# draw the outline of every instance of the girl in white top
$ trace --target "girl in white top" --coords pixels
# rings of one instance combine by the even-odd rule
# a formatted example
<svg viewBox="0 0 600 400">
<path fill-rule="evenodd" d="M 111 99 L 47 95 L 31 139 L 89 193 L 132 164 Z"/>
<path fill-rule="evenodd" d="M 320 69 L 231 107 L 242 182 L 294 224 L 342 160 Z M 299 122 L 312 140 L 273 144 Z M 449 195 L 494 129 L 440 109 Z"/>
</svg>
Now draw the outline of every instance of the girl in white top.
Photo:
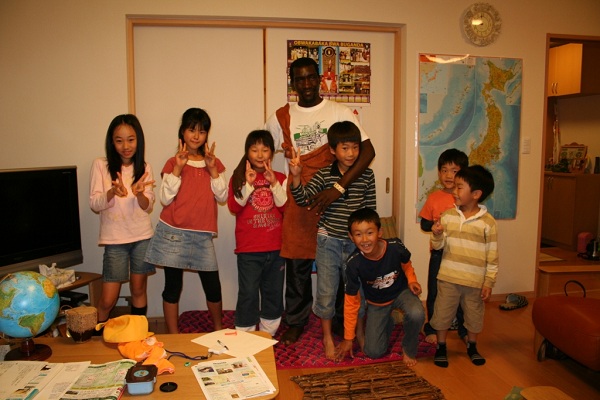
<svg viewBox="0 0 600 400">
<path fill-rule="evenodd" d="M 210 117 L 205 110 L 198 108 L 190 108 L 183 113 L 178 133 L 179 145 L 176 155 L 167 160 L 161 172 L 162 182 L 160 189 L 160 200 L 163 206 L 160 217 L 146 254 L 145 261 L 163 267 L 165 276 L 164 290 L 162 294 L 164 315 L 168 333 L 178 333 L 179 303 L 183 287 L 184 270 L 196 272 L 200 278 L 214 330 L 222 330 L 222 294 L 217 261 L 213 238 L 218 232 L 217 219 L 218 215 L 217 202 L 226 202 L 228 193 L 227 181 L 224 175 L 225 167 L 214 154 L 215 143 L 208 147 L 208 137 L 211 125 Z"/>
<path fill-rule="evenodd" d="M 139 121 L 134 115 L 126 114 L 114 118 L 108 128 L 105 142 L 106 156 L 93 161 L 90 177 L 90 194 L 89 203 L 92 210 L 100 215 L 100 226 L 99 245 L 104 246 L 102 295 L 98 306 L 98 321 L 103 322 L 107 320 L 111 311 L 116 304 L 121 288 L 122 282 L 129 280 L 131 295 L 131 315 L 145 315 L 147 311 L 147 275 L 155 272 L 155 267 L 143 261 L 149 241 L 154 234 L 149 214 L 152 210 L 155 198 L 153 190 L 154 179 L 151 166 L 144 159 L 145 143 L 143 131 Z"/>
</svg>

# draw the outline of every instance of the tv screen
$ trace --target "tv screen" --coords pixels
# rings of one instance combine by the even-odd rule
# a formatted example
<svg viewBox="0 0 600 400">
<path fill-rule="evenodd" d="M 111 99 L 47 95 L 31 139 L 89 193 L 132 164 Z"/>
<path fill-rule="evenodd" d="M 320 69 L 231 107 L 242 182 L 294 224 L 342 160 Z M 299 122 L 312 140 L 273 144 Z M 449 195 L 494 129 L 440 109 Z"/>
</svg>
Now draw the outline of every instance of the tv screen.
<svg viewBox="0 0 600 400">
<path fill-rule="evenodd" d="M 2 211 L 0 235 L 0 276 L 23 270 L 39 270 L 40 263 L 49 266 L 54 263 L 60 268 L 81 264 L 83 260 L 81 243 L 76 166 L 65 167 L 0 170 L 0 187 L 2 191 L 0 198 L 0 207 Z"/>
</svg>

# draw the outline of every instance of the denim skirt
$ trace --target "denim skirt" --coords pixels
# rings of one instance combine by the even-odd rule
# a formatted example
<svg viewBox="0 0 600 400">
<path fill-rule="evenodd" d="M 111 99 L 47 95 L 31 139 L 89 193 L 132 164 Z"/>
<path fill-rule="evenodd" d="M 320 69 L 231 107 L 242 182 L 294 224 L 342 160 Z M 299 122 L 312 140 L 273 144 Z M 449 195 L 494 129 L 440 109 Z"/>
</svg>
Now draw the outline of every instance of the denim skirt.
<svg viewBox="0 0 600 400">
<path fill-rule="evenodd" d="M 210 232 L 202 232 L 185 230 L 174 228 L 159 220 L 154 235 L 150 241 L 144 261 L 158 266 L 192 270 L 197 271 L 218 271 L 218 266 L 213 241 L 213 234 Z"/>
</svg>

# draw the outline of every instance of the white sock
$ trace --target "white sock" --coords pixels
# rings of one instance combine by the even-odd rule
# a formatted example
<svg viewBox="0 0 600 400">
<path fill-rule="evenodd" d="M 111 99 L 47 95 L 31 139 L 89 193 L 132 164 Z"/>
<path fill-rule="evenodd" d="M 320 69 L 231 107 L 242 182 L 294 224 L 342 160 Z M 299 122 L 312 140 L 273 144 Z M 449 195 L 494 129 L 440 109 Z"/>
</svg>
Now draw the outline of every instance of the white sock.
<svg viewBox="0 0 600 400">
<path fill-rule="evenodd" d="M 249 332 L 254 331 L 256 331 L 256 326 L 252 326 L 244 327 L 235 326 L 236 331 L 237 330 Z"/>
<path fill-rule="evenodd" d="M 276 319 L 272 320 L 263 319 L 263 318 L 260 319 L 259 328 L 260 331 L 264 331 L 268 333 L 272 336 L 274 336 L 279 326 L 281 321 L 281 317 Z"/>
</svg>

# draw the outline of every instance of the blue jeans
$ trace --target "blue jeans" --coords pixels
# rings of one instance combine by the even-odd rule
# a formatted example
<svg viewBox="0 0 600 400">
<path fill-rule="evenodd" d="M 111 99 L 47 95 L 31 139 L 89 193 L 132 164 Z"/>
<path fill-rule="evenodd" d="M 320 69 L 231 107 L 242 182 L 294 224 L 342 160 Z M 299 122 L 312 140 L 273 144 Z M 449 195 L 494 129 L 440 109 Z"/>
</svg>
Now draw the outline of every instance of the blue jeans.
<svg viewBox="0 0 600 400">
<path fill-rule="evenodd" d="M 410 291 L 410 289 L 404 289 L 391 304 L 383 306 L 379 306 L 367 303 L 364 353 L 369 357 L 375 359 L 384 355 L 388 349 L 390 337 L 394 327 L 394 322 L 391 316 L 392 310 L 398 308 L 402 310 L 404 314 L 403 324 L 404 334 L 402 341 L 402 346 L 404 354 L 409 357 L 415 358 L 418 350 L 418 336 L 425 320 L 425 312 L 421 300 Z"/>
<path fill-rule="evenodd" d="M 254 326 L 259 323 L 261 317 L 268 320 L 280 318 L 283 312 L 283 290 L 285 271 L 285 260 L 279 255 L 279 251 L 270 251 L 272 252 L 242 253 L 237 254 L 238 274 L 238 296 L 235 315 L 235 326 L 242 327 Z"/>
<path fill-rule="evenodd" d="M 144 262 L 144 259 L 150 239 L 146 239 L 131 243 L 110 245 L 105 245 L 103 260 L 103 282 L 122 282 L 130 279 L 130 273 L 137 274 L 150 274 L 155 272 L 155 266 L 151 264 Z"/>
<path fill-rule="evenodd" d="M 324 235 L 318 234 L 317 237 L 316 262 L 317 270 L 317 288 L 316 301 L 313 307 L 313 311 L 319 318 L 328 320 L 332 319 L 335 313 L 335 307 L 336 297 L 340 282 L 340 277 L 344 277 L 345 282 L 345 270 L 344 266 L 348 257 L 353 253 L 356 247 L 350 239 L 339 239 Z"/>
</svg>

